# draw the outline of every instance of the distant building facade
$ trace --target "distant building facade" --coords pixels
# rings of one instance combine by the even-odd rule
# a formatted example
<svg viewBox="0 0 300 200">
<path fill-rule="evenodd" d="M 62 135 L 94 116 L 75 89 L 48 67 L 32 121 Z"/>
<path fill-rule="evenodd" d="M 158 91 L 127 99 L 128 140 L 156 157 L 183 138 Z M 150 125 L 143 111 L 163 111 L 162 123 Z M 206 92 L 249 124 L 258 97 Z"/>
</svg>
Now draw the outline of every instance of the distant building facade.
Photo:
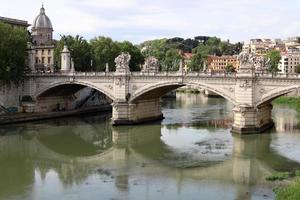
<svg viewBox="0 0 300 200">
<path fill-rule="evenodd" d="M 31 25 L 26 21 L 17 19 L 2 17 L 0 15 L 0 22 L 2 22 L 6 24 L 10 25 L 14 28 L 19 28 L 26 29 Z"/>
<path fill-rule="evenodd" d="M 295 73 L 295 67 L 300 64 L 300 52 L 296 52 L 294 53 L 288 52 L 290 53 L 281 53 L 281 59 L 278 65 L 279 72 L 282 73 Z"/>
<path fill-rule="evenodd" d="M 231 56 L 225 55 L 223 56 L 209 56 L 207 59 L 207 61 L 208 71 L 213 72 L 226 72 L 227 68 L 227 66 L 232 65 L 235 71 L 236 71 L 239 69 L 239 65 L 238 56 L 235 55 Z"/>
</svg>

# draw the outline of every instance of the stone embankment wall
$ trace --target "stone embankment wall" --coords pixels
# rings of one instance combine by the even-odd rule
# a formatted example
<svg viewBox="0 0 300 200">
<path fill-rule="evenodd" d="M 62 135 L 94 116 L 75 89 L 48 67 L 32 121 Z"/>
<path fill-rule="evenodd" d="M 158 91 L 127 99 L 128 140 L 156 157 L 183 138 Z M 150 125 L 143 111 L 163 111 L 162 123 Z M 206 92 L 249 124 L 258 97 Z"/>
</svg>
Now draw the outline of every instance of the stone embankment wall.
<svg viewBox="0 0 300 200">
<path fill-rule="evenodd" d="M 53 111 L 70 110 L 80 108 L 84 108 L 88 107 L 104 105 L 110 104 L 111 102 L 105 95 L 93 89 L 87 87 L 80 90 L 74 94 L 69 96 L 62 96 L 42 97 L 38 98 L 36 104 L 36 112 L 44 112 Z"/>
<path fill-rule="evenodd" d="M 93 91 L 93 89 L 87 87 L 80 90 L 73 95 L 65 96 L 54 96 L 40 97 L 34 102 L 35 106 L 34 108 L 34 112 L 47 112 L 68 110 L 72 110 L 78 108 L 85 108 L 93 106 L 97 106 L 111 104 L 111 100 L 103 94 L 97 91 Z M 19 94 L 22 94 L 23 87 L 19 87 L 13 85 L 0 88 L 0 114 L 5 114 L 9 110 L 15 112 L 23 112 L 26 110 L 22 104 L 22 96 Z"/>
</svg>

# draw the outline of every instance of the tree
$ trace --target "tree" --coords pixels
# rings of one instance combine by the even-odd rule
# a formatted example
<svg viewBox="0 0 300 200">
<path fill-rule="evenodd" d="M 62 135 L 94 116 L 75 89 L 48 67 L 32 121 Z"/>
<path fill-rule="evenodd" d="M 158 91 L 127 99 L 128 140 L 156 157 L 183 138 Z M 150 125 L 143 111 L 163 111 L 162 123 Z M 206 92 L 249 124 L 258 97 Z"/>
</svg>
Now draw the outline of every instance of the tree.
<svg viewBox="0 0 300 200">
<path fill-rule="evenodd" d="M 27 42 L 29 37 L 26 30 L 19 28 L 14 28 L 6 24 L 0 22 L 0 78 L 1 84 L 18 83 L 24 79 L 27 72 L 29 72 L 29 68 L 26 64 L 27 55 Z"/>
<path fill-rule="evenodd" d="M 299 75 L 300 71 L 300 64 L 299 64 L 295 66 L 295 73 L 298 73 Z"/>
<path fill-rule="evenodd" d="M 206 59 L 207 58 L 204 58 L 202 54 L 199 52 L 198 52 L 194 54 L 191 60 L 191 61 L 188 66 L 189 70 L 194 71 L 199 71 L 203 69 L 203 64 Z"/>
<path fill-rule="evenodd" d="M 134 46 L 131 42 L 127 41 L 123 41 L 125 42 L 120 42 L 116 44 L 119 46 L 120 52 L 129 53 L 131 55 L 131 59 L 129 64 L 130 68 L 130 71 L 139 71 L 140 69 L 140 65 L 143 64 L 144 60 L 144 57 L 138 47 Z"/>
<path fill-rule="evenodd" d="M 270 65 L 268 70 L 273 73 L 278 71 L 278 65 L 281 58 L 280 51 L 276 50 L 272 50 L 268 52 L 266 56 L 266 57 L 270 59 Z"/>
<path fill-rule="evenodd" d="M 167 40 L 168 39 L 158 39 L 156 40 L 152 40 L 146 41 L 139 45 L 140 48 L 142 53 L 144 56 L 145 57 L 153 56 L 158 59 L 161 64 L 165 59 L 165 56 L 168 49 Z"/>
<path fill-rule="evenodd" d="M 73 58 L 75 70 L 78 71 L 92 71 L 91 62 L 92 59 L 91 50 L 90 44 L 82 37 L 78 35 L 74 37 L 69 35 L 67 36 L 62 36 L 62 38 L 57 42 L 56 47 L 54 51 L 55 68 L 59 68 L 57 67 L 60 66 L 61 58 L 61 51 L 63 50 L 63 46 L 66 44 L 67 45 L 69 50 L 70 50 L 71 56 Z"/>
<path fill-rule="evenodd" d="M 111 38 L 107 37 L 100 36 L 91 40 L 90 43 L 92 52 L 93 62 L 96 70 L 99 71 L 104 71 L 106 63 L 108 63 L 110 72 L 111 71 L 115 71 L 115 65 L 114 61 L 117 56 L 119 55 L 120 51 L 120 47 Z"/>
<path fill-rule="evenodd" d="M 178 50 L 176 49 L 170 49 L 166 52 L 165 59 L 163 62 L 162 70 L 167 71 L 175 71 L 179 69 L 180 60 L 182 59 L 180 54 Z"/>
<path fill-rule="evenodd" d="M 235 72 L 235 69 L 233 65 L 232 64 L 228 64 L 225 69 L 226 72 L 228 73 Z"/>
</svg>

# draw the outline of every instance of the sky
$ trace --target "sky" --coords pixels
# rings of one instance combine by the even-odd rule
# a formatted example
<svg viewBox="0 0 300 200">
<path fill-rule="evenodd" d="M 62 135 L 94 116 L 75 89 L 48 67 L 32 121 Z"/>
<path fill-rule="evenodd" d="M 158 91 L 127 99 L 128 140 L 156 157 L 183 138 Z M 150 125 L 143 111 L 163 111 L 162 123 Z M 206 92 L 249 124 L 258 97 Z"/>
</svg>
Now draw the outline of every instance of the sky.
<svg viewBox="0 0 300 200">
<path fill-rule="evenodd" d="M 43 2 L 47 14 L 51 21 L 54 29 L 54 38 L 59 39 L 61 35 L 79 35 L 89 40 L 97 36 L 106 36 L 119 41 L 127 40 L 137 44 L 146 40 L 175 37 L 190 38 L 201 35 L 219 37 L 223 40 L 229 40 L 233 42 L 242 41 L 247 41 L 252 38 L 285 38 L 300 35 L 300 0 L 180 0 L 80 0 L 0 0 L 0 16 L 25 20 L 32 25 L 34 18 L 39 14 L 39 10 Z"/>
</svg>

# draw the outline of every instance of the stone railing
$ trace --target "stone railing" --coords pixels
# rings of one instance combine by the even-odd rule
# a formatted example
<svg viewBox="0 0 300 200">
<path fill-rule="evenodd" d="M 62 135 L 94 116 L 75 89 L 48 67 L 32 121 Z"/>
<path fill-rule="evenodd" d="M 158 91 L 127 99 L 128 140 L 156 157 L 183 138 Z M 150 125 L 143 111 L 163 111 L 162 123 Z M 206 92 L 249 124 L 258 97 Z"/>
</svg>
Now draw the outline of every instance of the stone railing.
<svg viewBox="0 0 300 200">
<path fill-rule="evenodd" d="M 256 73 L 255 75 L 256 77 L 267 78 L 282 78 L 286 79 L 288 78 L 295 79 L 299 79 L 300 77 L 300 75 L 296 73 L 285 74 L 277 73 Z"/>
<path fill-rule="evenodd" d="M 188 72 L 170 71 L 148 72 L 143 72 L 140 71 L 136 72 L 130 72 L 130 74 L 128 75 L 135 76 L 156 76 L 160 77 L 167 76 L 178 76 L 197 77 L 236 77 L 238 73 L 230 73 L 202 72 Z M 50 77 L 75 76 L 80 77 L 111 76 L 115 76 L 115 72 L 72 72 L 65 73 L 61 72 L 49 73 L 40 73 L 37 72 L 33 73 L 27 75 L 29 76 Z M 295 79 L 300 79 L 300 75 L 296 73 L 285 74 L 277 73 L 255 73 L 255 77 L 264 78 L 281 78 L 288 79 L 286 78 Z"/>
</svg>

